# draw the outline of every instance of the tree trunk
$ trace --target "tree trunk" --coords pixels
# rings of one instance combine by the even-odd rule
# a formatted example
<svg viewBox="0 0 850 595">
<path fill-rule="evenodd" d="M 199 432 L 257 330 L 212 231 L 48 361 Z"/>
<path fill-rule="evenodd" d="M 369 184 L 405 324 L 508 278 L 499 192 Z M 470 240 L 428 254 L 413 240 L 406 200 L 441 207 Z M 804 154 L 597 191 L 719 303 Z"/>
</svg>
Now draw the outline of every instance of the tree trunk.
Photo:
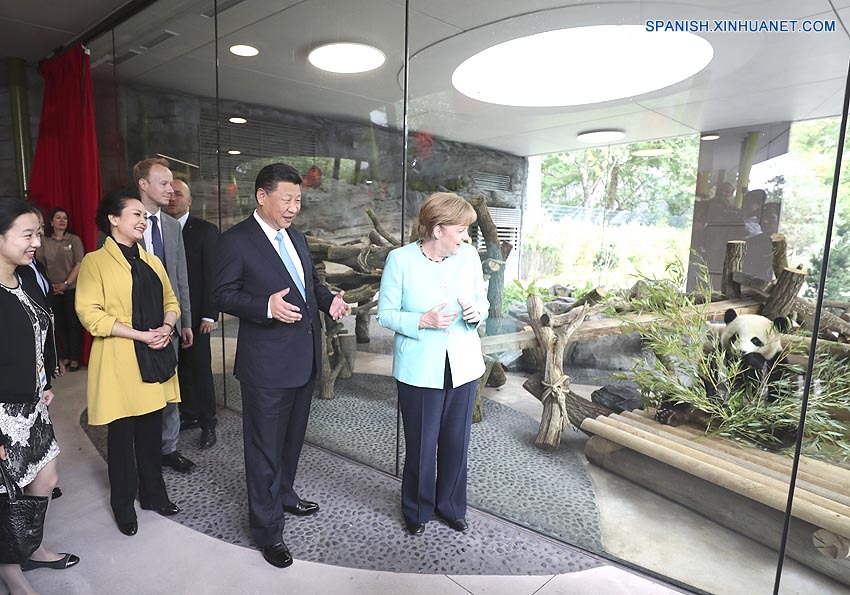
<svg viewBox="0 0 850 595">
<path fill-rule="evenodd" d="M 501 362 L 496 359 L 486 383 L 486 386 L 494 388 L 500 387 L 506 384 L 507 380 L 505 369 Z"/>
<path fill-rule="evenodd" d="M 393 246 L 397 247 L 401 245 L 399 240 L 393 236 L 384 228 L 372 207 L 371 206 L 366 209 L 366 213 L 372 222 L 376 231 Z"/>
<path fill-rule="evenodd" d="M 586 305 L 590 306 L 598 303 L 607 297 L 607 291 L 601 287 L 597 287 L 584 295 L 573 303 L 569 305 L 569 307 L 559 314 L 552 314 L 545 311 L 540 318 L 540 323 L 544 326 L 558 327 L 571 321 L 575 318 L 566 315 L 570 312 L 579 307 Z"/>
<path fill-rule="evenodd" d="M 779 233 L 771 234 L 772 254 L 772 265 L 774 276 L 778 279 L 784 269 L 788 267 L 787 254 L 787 245 L 785 236 Z"/>
<path fill-rule="evenodd" d="M 741 297 L 741 290 L 740 286 L 733 278 L 733 274 L 742 270 L 743 259 L 746 253 L 746 242 L 737 240 L 727 242 L 721 282 L 721 293 L 728 299 L 736 299 Z"/>
<path fill-rule="evenodd" d="M 485 370 L 478 382 L 475 397 L 474 409 L 473 412 L 472 423 L 479 423 L 483 418 L 481 403 L 484 386 L 487 385 L 491 372 L 498 363 L 496 359 L 486 355 L 484 357 L 485 366 Z"/>
<path fill-rule="evenodd" d="M 761 311 L 762 316 L 772 319 L 789 315 L 798 293 L 804 282 L 806 277 L 806 272 L 802 270 L 789 268 L 786 267 L 779 275 L 775 284 L 771 290 L 770 294 Z"/>
<path fill-rule="evenodd" d="M 484 239 L 487 256 L 485 266 L 489 268 L 488 299 L 490 304 L 488 317 L 486 321 L 486 329 L 488 335 L 498 334 L 502 332 L 504 276 L 504 259 L 501 244 L 498 237 L 497 228 L 491 217 L 484 195 L 479 194 L 472 197 L 470 201 L 477 215 L 477 223 Z"/>
<path fill-rule="evenodd" d="M 369 329 L 370 325 L 371 314 L 367 311 L 366 313 L 360 313 L 355 315 L 355 328 L 356 344 L 366 344 L 370 343 L 370 333 Z M 361 307 L 371 303 L 371 298 L 370 299 L 360 300 L 357 305 Z"/>
</svg>

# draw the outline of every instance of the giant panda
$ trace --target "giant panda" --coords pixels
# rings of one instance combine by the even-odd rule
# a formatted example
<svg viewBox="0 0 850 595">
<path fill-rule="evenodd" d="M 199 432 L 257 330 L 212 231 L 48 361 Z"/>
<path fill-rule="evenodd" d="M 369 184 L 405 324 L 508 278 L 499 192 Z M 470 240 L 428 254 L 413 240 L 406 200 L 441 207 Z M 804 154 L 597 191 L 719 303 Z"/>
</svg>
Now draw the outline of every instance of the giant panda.
<svg viewBox="0 0 850 595">
<path fill-rule="evenodd" d="M 790 329 L 788 318 L 780 317 L 771 320 L 763 316 L 752 314 L 738 315 L 734 309 L 728 309 L 723 316 L 725 325 L 720 331 L 720 344 L 728 359 L 733 358 L 740 360 L 747 370 L 762 372 L 772 369 L 782 350 L 781 335 Z"/>
<path fill-rule="evenodd" d="M 721 349 L 727 365 L 739 360 L 743 367 L 743 382 L 759 382 L 766 373 L 770 375 L 767 382 L 760 385 L 768 391 L 762 397 L 770 399 L 769 388 L 771 381 L 781 376 L 782 372 L 776 364 L 782 352 L 781 334 L 791 329 L 788 318 L 782 317 L 771 320 L 763 316 L 751 314 L 738 315 L 734 309 L 728 309 L 724 315 L 724 325 L 709 325 L 711 340 L 707 345 L 706 349 Z M 707 414 L 693 407 L 688 403 L 677 403 L 667 401 L 659 404 L 656 411 L 655 419 L 663 424 L 675 426 L 690 422 L 705 424 L 709 421 Z M 718 394 L 717 386 L 725 393 L 723 379 L 715 378 L 713 382 L 703 379 L 707 394 L 718 399 L 725 399 L 726 394 Z"/>
</svg>

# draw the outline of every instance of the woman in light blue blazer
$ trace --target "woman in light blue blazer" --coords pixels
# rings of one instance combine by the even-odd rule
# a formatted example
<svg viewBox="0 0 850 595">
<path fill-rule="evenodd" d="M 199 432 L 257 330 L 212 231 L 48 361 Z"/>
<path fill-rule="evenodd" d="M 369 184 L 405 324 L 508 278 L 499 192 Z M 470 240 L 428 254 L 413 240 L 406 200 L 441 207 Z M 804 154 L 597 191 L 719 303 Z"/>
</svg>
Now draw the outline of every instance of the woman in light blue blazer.
<svg viewBox="0 0 850 595">
<path fill-rule="evenodd" d="M 437 193 L 427 199 L 420 210 L 418 220 L 419 241 L 394 250 L 389 254 L 382 277 L 377 316 L 379 324 L 395 332 L 393 374 L 397 381 L 399 404 L 402 414 L 406 448 L 402 485 L 402 509 L 408 533 L 419 536 L 434 513 L 443 518 L 453 530 L 467 530 L 466 512 L 467 454 L 477 381 L 485 370 L 477 328 L 486 317 L 489 308 L 478 251 L 469 244 L 468 226 L 476 220 L 474 209 L 467 201 L 452 193 Z"/>
</svg>

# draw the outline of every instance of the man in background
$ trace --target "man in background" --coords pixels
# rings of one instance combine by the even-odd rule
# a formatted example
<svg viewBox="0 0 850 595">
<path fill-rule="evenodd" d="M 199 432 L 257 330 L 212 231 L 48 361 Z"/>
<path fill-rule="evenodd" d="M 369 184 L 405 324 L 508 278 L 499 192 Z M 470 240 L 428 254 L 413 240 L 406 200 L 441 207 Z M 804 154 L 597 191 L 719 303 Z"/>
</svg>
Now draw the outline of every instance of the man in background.
<svg viewBox="0 0 850 595">
<path fill-rule="evenodd" d="M 179 345 L 184 348 L 191 347 L 193 339 L 186 256 L 180 224 L 161 210 L 170 203 L 173 192 L 173 176 L 166 160 L 160 158 L 144 159 L 134 165 L 133 174 L 142 202 L 147 212 L 148 223 L 143 238 L 145 250 L 157 256 L 163 263 L 173 290 L 179 302 L 181 311 Z M 196 464 L 177 451 L 180 427 L 180 416 L 177 403 L 168 403 L 163 413 L 162 448 L 162 465 L 187 474 Z M 175 340 L 175 350 L 179 350 Z"/>
<path fill-rule="evenodd" d="M 210 335 L 218 318 L 218 312 L 213 299 L 215 264 L 215 251 L 219 233 L 216 225 L 190 214 L 192 198 L 188 185 L 180 180 L 173 180 L 173 193 L 170 203 L 165 209 L 181 226 L 186 255 L 190 301 L 192 315 L 191 326 L 193 334 L 193 344 L 180 350 L 178 371 L 181 394 L 180 412 L 182 429 L 201 426 L 200 444 L 201 449 L 211 448 L 216 442 L 216 406 L 211 361 Z"/>
</svg>

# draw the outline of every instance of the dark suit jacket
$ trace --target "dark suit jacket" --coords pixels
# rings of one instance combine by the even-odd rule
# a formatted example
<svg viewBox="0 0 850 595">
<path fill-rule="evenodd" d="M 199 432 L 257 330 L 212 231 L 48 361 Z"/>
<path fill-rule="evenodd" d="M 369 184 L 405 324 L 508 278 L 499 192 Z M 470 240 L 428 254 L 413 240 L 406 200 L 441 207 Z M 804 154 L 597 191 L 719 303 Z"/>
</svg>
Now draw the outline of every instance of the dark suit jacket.
<svg viewBox="0 0 850 595">
<path fill-rule="evenodd" d="M 215 300 L 220 310 L 240 318 L 240 323 L 234 373 L 241 382 L 264 388 L 296 388 L 308 384 L 315 366 L 317 378 L 321 373 L 321 339 L 319 311 L 328 312 L 334 296 L 327 288 L 319 284 L 317 273 L 304 234 L 291 227 L 287 230 L 301 260 L 305 276 L 306 304 L 276 250 L 252 215 L 220 236 L 217 257 Z M 269 296 L 289 287 L 291 292 L 284 298 L 301 309 L 302 319 L 295 323 L 283 323 L 267 317 Z"/>
<path fill-rule="evenodd" d="M 213 224 L 190 214 L 183 227 L 183 238 L 186 255 L 189 291 L 192 320 L 191 324 L 192 328 L 197 329 L 203 317 L 217 321 L 219 312 L 213 297 L 213 292 L 215 285 L 215 254 L 219 233 L 217 227 Z"/>
</svg>

